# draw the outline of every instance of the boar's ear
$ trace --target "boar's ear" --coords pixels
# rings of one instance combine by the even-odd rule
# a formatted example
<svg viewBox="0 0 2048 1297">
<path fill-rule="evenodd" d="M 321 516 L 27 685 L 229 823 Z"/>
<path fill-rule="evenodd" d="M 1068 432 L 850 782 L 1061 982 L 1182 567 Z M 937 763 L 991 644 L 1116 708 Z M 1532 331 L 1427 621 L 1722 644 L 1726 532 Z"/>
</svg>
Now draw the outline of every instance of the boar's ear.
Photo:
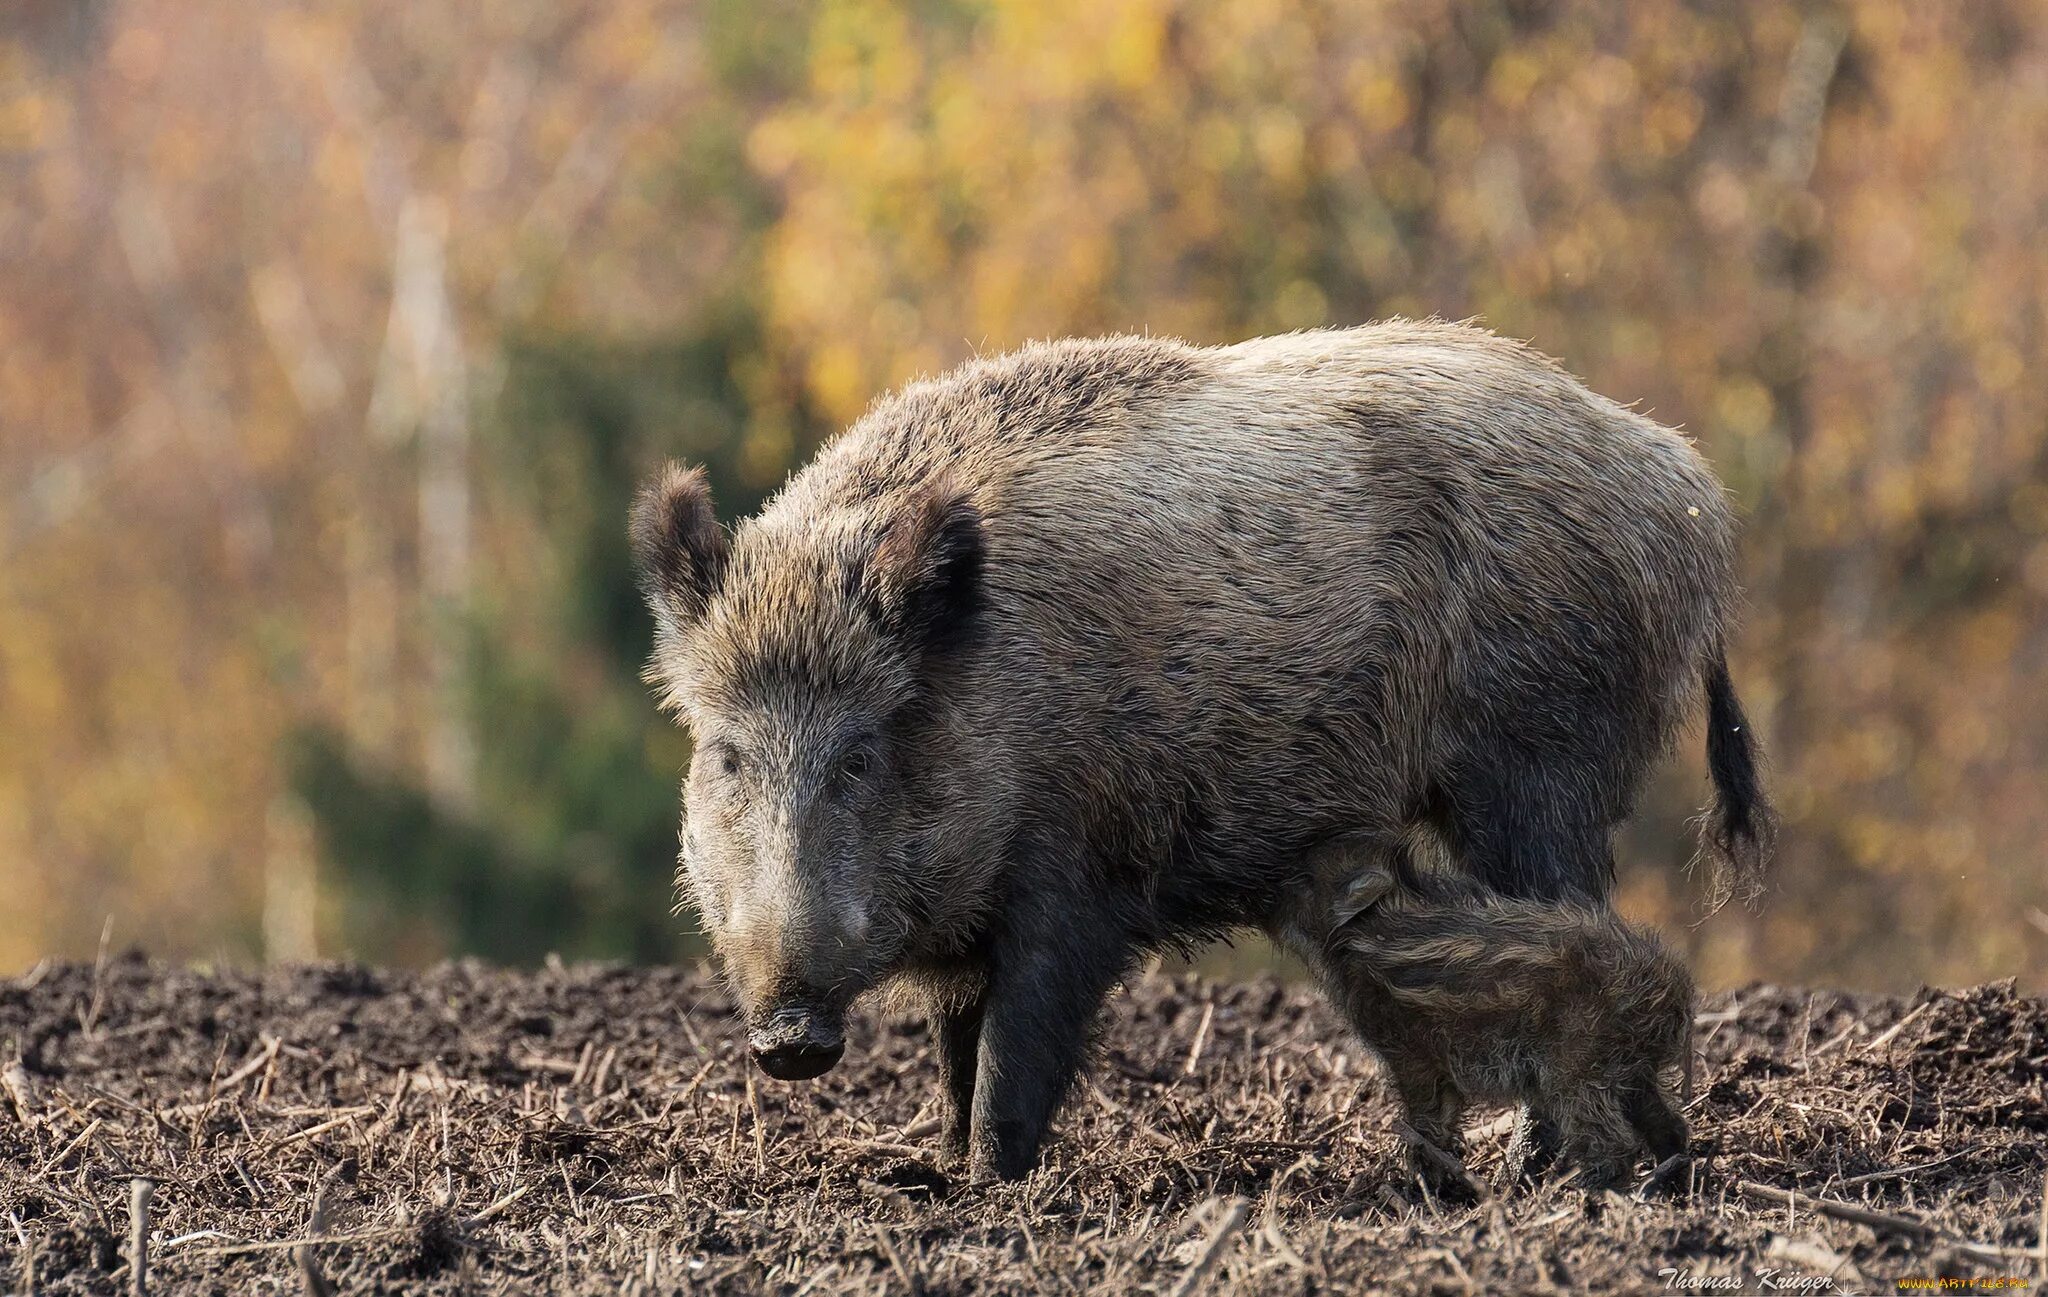
<svg viewBox="0 0 2048 1297">
<path fill-rule="evenodd" d="M 1390 871 L 1382 867 L 1375 866 L 1364 870 L 1351 879 L 1340 893 L 1335 903 L 1332 918 L 1333 926 L 1342 927 L 1370 909 L 1394 889 L 1394 880 Z"/>
<path fill-rule="evenodd" d="M 985 546 L 980 512 L 967 493 L 943 481 L 926 485 L 894 516 L 870 555 L 851 574 L 863 600 L 887 628 L 922 649 L 942 649 L 964 631 L 979 605 Z"/>
<path fill-rule="evenodd" d="M 630 535 L 641 588 L 662 631 L 678 635 L 701 615 L 723 580 L 728 554 L 727 538 L 716 519 L 704 469 L 687 469 L 672 461 L 640 491 L 631 510 Z"/>
</svg>

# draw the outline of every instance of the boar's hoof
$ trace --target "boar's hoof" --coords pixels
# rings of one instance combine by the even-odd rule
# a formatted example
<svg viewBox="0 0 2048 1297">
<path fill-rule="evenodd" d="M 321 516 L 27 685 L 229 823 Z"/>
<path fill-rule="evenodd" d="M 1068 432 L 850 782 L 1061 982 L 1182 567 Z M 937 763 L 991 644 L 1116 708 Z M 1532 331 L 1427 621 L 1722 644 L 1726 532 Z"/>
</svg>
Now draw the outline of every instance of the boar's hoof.
<svg viewBox="0 0 2048 1297">
<path fill-rule="evenodd" d="M 762 1026 L 750 1033 L 749 1046 L 754 1060 L 768 1076 L 787 1081 L 808 1080 L 824 1074 L 837 1064 L 844 1052 L 843 1035 L 820 1016 L 803 1010 L 785 1009 L 775 1014 Z"/>
</svg>

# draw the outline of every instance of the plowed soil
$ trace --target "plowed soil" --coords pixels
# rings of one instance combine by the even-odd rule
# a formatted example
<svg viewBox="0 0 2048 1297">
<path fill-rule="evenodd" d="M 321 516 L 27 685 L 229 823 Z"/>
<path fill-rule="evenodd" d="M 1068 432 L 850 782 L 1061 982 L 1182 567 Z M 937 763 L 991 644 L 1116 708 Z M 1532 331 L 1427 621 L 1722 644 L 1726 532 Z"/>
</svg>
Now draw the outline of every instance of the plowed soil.
<svg viewBox="0 0 2048 1297">
<path fill-rule="evenodd" d="M 819 1082 L 787 1086 L 750 1072 L 724 992 L 699 971 L 578 967 L 521 974 L 459 963 L 416 975 L 348 966 L 201 973 L 129 956 L 87 966 L 46 966 L 0 987 L 0 1291 L 128 1292 L 135 1180 L 154 1182 L 141 1221 L 150 1291 L 960 1293 L 1894 1291 L 1921 1278 L 2041 1279 L 2048 1110 L 2048 1004 L 2000 985 L 1893 1000 L 1755 986 L 1702 1003 L 1694 1160 L 1639 1194 L 1587 1193 L 1555 1174 L 1462 1208 L 1439 1203 L 1404 1178 L 1389 1096 L 1370 1059 L 1307 988 L 1148 974 L 1111 1001 L 1096 1067 L 1066 1108 L 1041 1170 L 1023 1185 L 972 1185 L 936 1156 L 930 1105 L 937 1079 L 921 1024 L 870 1018 L 855 1025 L 846 1062 Z M 1504 1121 L 1473 1135 L 1472 1166 L 1483 1180 L 1500 1172 Z"/>
</svg>

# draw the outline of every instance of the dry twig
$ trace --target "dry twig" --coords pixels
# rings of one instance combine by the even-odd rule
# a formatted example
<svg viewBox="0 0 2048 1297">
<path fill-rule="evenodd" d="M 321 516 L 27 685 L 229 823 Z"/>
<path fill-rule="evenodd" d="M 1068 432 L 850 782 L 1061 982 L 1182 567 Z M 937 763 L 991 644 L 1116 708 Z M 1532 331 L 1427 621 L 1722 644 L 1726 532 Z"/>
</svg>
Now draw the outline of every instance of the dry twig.
<svg viewBox="0 0 2048 1297">
<path fill-rule="evenodd" d="M 887 1231 L 878 1224 L 871 1224 L 871 1231 L 890 1266 L 902 1281 L 910 1297 L 917 1297 L 921 1290 L 916 1280 L 896 1248 Z"/>
<path fill-rule="evenodd" d="M 147 1297 L 149 1205 L 155 1186 L 153 1181 L 145 1177 L 136 1177 L 130 1181 L 129 1220 L 129 1242 L 130 1292 L 133 1297 Z"/>
<path fill-rule="evenodd" d="M 1209 1273 L 1218 1263 L 1228 1244 L 1242 1226 L 1248 1213 L 1248 1203 L 1242 1198 L 1232 1198 L 1194 1262 L 1171 1291 L 1171 1297 L 1190 1297 L 1199 1289 Z"/>
<path fill-rule="evenodd" d="M 1473 1201 L 1485 1201 L 1490 1195 L 1489 1190 L 1468 1171 L 1463 1162 L 1423 1136 L 1404 1120 L 1395 1122 L 1395 1132 L 1402 1142 L 1417 1151 L 1419 1155 L 1452 1183 L 1457 1185 L 1472 1197 Z"/>
<path fill-rule="evenodd" d="M 294 1249 L 294 1257 L 302 1278 L 306 1297 L 334 1297 L 335 1290 L 318 1266 L 315 1243 L 308 1241 Z M 325 1174 L 316 1188 L 307 1226 L 307 1234 L 316 1239 L 326 1233 L 330 1190 L 344 1168 L 338 1164 Z"/>
<path fill-rule="evenodd" d="M 1202 1017 L 1182 1070 L 1183 1075 L 1193 1076 L 1201 1055 L 1208 1038 L 1215 1011 L 1215 1003 L 1212 998 L 1205 1005 Z"/>
<path fill-rule="evenodd" d="M 35 1084 L 20 1058 L 14 1058 L 0 1073 L 0 1087 L 5 1089 L 19 1121 L 24 1125 L 32 1125 L 40 1113 L 41 1105 Z"/>
<path fill-rule="evenodd" d="M 2035 1259 L 2034 1249 L 2009 1248 L 1957 1238 L 1936 1226 L 1918 1218 L 1878 1211 L 1828 1199 L 1806 1196 L 1749 1181 L 1738 1181 L 1735 1188 L 1745 1196 L 1794 1209 L 1802 1207 L 1812 1212 L 1842 1221 L 1859 1224 L 1877 1231 L 1940 1244 L 1971 1259 L 2001 1265 L 2015 1258 Z"/>
</svg>

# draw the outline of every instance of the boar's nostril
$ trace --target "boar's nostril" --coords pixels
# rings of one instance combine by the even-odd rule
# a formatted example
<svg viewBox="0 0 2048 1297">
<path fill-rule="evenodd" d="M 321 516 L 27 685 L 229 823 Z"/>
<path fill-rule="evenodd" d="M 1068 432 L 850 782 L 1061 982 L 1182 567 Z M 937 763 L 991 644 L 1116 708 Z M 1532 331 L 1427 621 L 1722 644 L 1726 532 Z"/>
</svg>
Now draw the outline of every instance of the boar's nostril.
<svg viewBox="0 0 2048 1297">
<path fill-rule="evenodd" d="M 826 1016 L 799 1009 L 785 1009 L 773 1015 L 750 1034 L 749 1048 L 757 1064 L 771 1077 L 790 1081 L 811 1079 L 829 1071 L 844 1054 L 844 1041 L 836 1023 Z"/>
<path fill-rule="evenodd" d="M 808 1080 L 822 1075 L 836 1065 L 844 1051 L 843 1041 L 822 1042 L 799 1041 L 763 1047 L 759 1045 L 752 1046 L 753 1057 L 764 1072 L 777 1079 L 787 1081 Z"/>
</svg>

